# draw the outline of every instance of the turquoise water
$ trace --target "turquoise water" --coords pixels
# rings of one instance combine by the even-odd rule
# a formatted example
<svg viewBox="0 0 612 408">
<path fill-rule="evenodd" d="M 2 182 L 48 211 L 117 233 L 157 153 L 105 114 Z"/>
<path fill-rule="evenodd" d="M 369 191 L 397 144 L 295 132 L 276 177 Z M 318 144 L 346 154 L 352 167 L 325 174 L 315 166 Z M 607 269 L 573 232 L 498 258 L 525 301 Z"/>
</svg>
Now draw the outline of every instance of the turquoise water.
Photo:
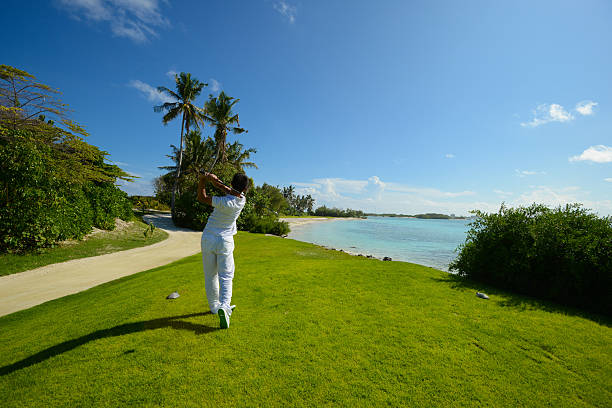
<svg viewBox="0 0 612 408">
<path fill-rule="evenodd" d="M 293 226 L 289 238 L 344 250 L 349 252 L 380 257 L 388 256 L 395 260 L 415 263 L 447 271 L 448 265 L 457 255 L 456 250 L 459 245 L 465 241 L 469 220 L 428 220 L 409 218 L 370 217 L 362 220 L 340 220 L 325 222 L 315 222 L 299 226 Z"/>
</svg>

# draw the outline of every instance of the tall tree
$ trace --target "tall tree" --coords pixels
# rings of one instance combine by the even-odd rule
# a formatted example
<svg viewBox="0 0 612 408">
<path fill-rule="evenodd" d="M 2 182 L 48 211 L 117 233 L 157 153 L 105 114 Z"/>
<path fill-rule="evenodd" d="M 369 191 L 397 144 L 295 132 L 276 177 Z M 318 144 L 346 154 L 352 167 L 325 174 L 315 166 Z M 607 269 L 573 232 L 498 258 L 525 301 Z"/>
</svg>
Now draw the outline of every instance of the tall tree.
<svg viewBox="0 0 612 408">
<path fill-rule="evenodd" d="M 175 75 L 175 80 L 176 92 L 162 86 L 158 87 L 158 91 L 166 95 L 175 100 L 174 102 L 167 102 L 153 108 L 155 112 L 166 112 L 162 119 L 163 124 L 166 125 L 176 118 L 181 117 L 181 127 L 179 151 L 178 164 L 176 167 L 176 175 L 171 198 L 171 210 L 174 217 L 175 210 L 175 197 L 181 172 L 184 141 L 184 134 L 189 133 L 190 126 L 194 125 L 198 127 L 202 120 L 203 114 L 202 110 L 195 105 L 195 100 L 200 94 L 202 90 L 207 84 L 191 77 L 190 73 L 181 72 L 180 75 Z"/>
<path fill-rule="evenodd" d="M 227 161 L 226 148 L 226 140 L 228 131 L 235 134 L 240 134 L 248 131 L 240 127 L 238 114 L 234 114 L 232 109 L 239 99 L 230 97 L 222 91 L 217 97 L 210 96 L 209 100 L 205 103 L 203 119 L 216 128 L 215 130 L 214 137 L 220 157 L 221 164 Z"/>
</svg>

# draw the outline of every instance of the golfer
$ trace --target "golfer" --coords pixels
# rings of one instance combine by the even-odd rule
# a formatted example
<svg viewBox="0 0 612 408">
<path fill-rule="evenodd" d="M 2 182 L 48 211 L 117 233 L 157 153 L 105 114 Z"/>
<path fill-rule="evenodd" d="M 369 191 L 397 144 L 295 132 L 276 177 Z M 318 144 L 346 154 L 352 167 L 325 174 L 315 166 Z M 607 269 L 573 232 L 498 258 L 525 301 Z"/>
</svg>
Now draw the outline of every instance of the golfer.
<svg viewBox="0 0 612 408">
<path fill-rule="evenodd" d="M 234 245 L 233 237 L 237 232 L 236 221 L 245 205 L 246 201 L 244 194 L 247 189 L 249 181 L 246 175 L 242 173 L 235 174 L 231 184 L 232 188 L 223 184 L 215 174 L 207 173 L 201 175 L 198 184 L 198 201 L 215 207 L 208 219 L 202 235 L 201 243 L 206 295 L 211 312 L 219 316 L 221 329 L 227 329 L 230 324 L 230 317 L 234 306 L 230 305 L 232 294 L 232 284 L 235 268 L 233 256 Z M 223 196 L 212 196 L 207 194 L 205 184 L 207 180 L 227 195 Z"/>
</svg>

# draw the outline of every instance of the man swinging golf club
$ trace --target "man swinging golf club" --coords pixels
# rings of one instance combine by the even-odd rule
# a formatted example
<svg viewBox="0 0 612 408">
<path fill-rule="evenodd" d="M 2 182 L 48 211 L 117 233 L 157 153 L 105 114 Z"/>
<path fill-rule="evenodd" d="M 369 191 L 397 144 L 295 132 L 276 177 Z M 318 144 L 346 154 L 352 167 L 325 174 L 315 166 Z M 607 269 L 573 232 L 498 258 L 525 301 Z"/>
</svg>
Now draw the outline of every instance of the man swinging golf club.
<svg viewBox="0 0 612 408">
<path fill-rule="evenodd" d="M 198 186 L 198 201 L 215 207 L 208 219 L 202 235 L 201 243 L 206 295 L 211 312 L 219 316 L 221 329 L 227 329 L 230 324 L 230 317 L 235 306 L 230 305 L 232 294 L 232 284 L 235 268 L 233 256 L 234 245 L 233 238 L 237 231 L 236 222 L 246 202 L 245 193 L 248 187 L 249 181 L 246 175 L 242 173 L 235 174 L 231 183 L 231 188 L 222 183 L 217 176 L 211 173 L 200 175 Z M 227 195 L 224 196 L 212 196 L 207 194 L 205 186 L 206 181 L 210 181 L 213 185 Z"/>
</svg>

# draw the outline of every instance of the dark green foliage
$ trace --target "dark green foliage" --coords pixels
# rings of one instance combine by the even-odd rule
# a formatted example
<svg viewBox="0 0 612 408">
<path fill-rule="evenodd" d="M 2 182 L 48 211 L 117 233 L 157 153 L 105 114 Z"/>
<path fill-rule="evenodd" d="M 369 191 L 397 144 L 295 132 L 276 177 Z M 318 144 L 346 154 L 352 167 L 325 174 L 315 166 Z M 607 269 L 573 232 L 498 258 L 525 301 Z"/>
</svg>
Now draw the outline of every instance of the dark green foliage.
<svg viewBox="0 0 612 408">
<path fill-rule="evenodd" d="M 415 218 L 424 219 L 451 219 L 451 216 L 443 214 L 435 213 L 427 213 L 425 214 L 420 214 L 414 215 Z"/>
<path fill-rule="evenodd" d="M 126 193 L 119 189 L 114 185 L 110 183 L 88 183 L 84 188 L 86 195 L 90 202 L 93 213 L 93 226 L 101 229 L 110 230 L 115 229 L 115 218 L 120 218 L 126 220 L 130 219 L 133 215 L 131 202 L 129 201 Z"/>
<path fill-rule="evenodd" d="M 0 252 L 22 251 L 51 246 L 56 242 L 70 238 L 79 238 L 91 231 L 92 226 L 103 228 L 114 228 L 114 217 L 126 219 L 131 218 L 131 207 L 125 194 L 110 182 L 78 180 L 71 180 L 66 176 L 65 167 L 69 165 L 68 156 L 58 156 L 56 152 L 59 146 L 41 142 L 37 135 L 31 131 L 11 130 L 1 129 L 6 137 L 0 144 Z"/>
<path fill-rule="evenodd" d="M 133 207 L 141 209 L 141 208 L 158 210 L 165 211 L 170 210 L 170 207 L 164 202 L 160 202 L 156 197 L 148 196 L 143 196 L 135 195 L 129 197 L 130 202 L 131 202 Z"/>
<path fill-rule="evenodd" d="M 172 187 L 174 182 L 175 174 L 173 173 L 167 173 L 158 177 L 153 180 L 155 198 L 161 203 L 165 205 L 170 206 L 171 202 Z"/>
<path fill-rule="evenodd" d="M 0 143 L 0 180 L 2 184 L 2 195 L 0 207 L 0 251 L 19 250 L 49 246 L 58 240 L 70 237 L 80 238 L 91 229 L 92 212 L 82 191 L 72 187 L 49 175 L 54 163 L 50 159 L 51 148 L 44 145 L 38 145 L 27 138 L 21 136 L 17 143 Z"/>
<path fill-rule="evenodd" d="M 612 217 L 601 218 L 574 204 L 554 209 L 535 204 L 529 207 L 509 208 L 502 205 L 498 213 L 488 214 L 477 211 L 465 243 L 461 246 L 457 259 L 450 265 L 450 269 L 458 272 L 461 276 L 533 296 L 612 315 Z"/>
<path fill-rule="evenodd" d="M 359 210 L 346 209 L 346 210 L 335 208 L 328 208 L 325 206 L 321 206 L 315 210 L 314 215 L 318 216 L 339 217 L 348 217 L 361 218 L 365 217 L 364 212 Z"/>
<path fill-rule="evenodd" d="M 313 207 L 315 202 L 314 198 L 310 195 L 299 195 L 295 194 L 295 190 L 294 186 L 290 185 L 289 187 L 283 187 L 282 194 L 286 201 L 286 208 L 282 211 L 287 215 L 299 216 L 302 215 L 308 215 L 313 213 Z"/>
<path fill-rule="evenodd" d="M 279 236 L 286 236 L 290 231 L 289 224 L 283 221 L 279 221 L 277 216 L 269 215 L 259 217 L 253 214 L 251 214 L 243 218 L 243 226 L 246 226 L 245 230 L 255 233 L 271 234 Z"/>
<path fill-rule="evenodd" d="M 210 207 L 205 204 L 200 203 L 197 199 L 197 194 L 194 192 L 186 192 L 177 197 L 175 204 L 174 222 L 177 226 L 194 230 L 202 231 L 208 219 L 208 217 L 212 211 L 212 207 Z"/>
</svg>

